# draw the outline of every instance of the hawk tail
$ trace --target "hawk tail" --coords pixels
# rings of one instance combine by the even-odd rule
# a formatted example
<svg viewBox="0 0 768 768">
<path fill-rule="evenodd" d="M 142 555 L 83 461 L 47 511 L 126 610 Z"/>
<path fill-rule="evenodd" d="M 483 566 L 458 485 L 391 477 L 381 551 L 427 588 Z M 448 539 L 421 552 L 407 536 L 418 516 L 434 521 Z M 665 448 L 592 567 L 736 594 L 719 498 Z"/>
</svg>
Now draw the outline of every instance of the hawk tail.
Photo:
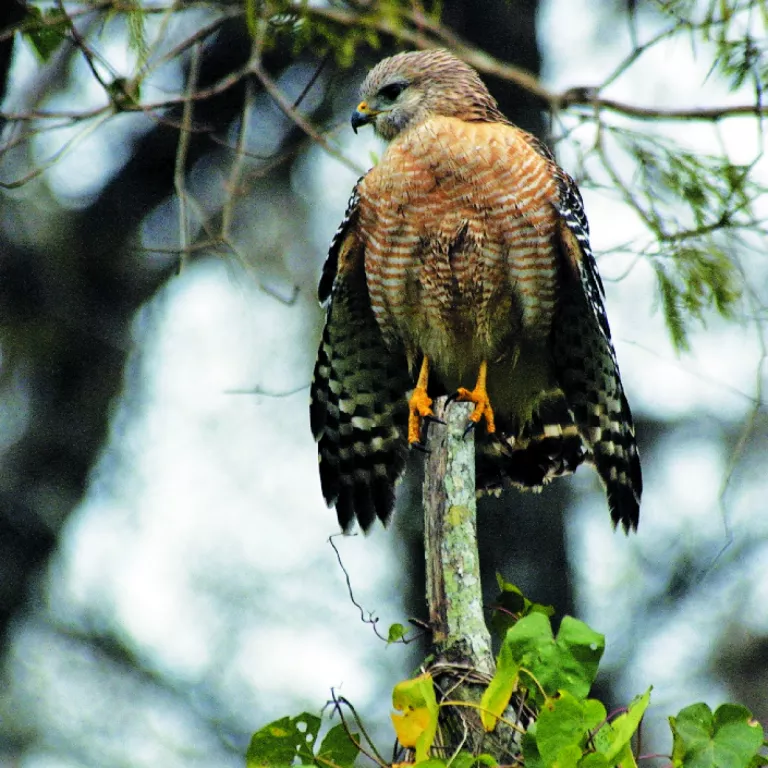
<svg viewBox="0 0 768 768">
<path fill-rule="evenodd" d="M 586 458 L 586 454 L 580 433 L 563 398 L 549 400 L 542 404 L 529 423 L 521 430 L 515 429 L 501 418 L 497 422 L 498 431 L 497 436 L 490 436 L 478 442 L 477 477 L 477 488 L 480 493 L 494 492 L 511 484 L 521 489 L 539 489 L 554 478 L 573 473 Z"/>
</svg>

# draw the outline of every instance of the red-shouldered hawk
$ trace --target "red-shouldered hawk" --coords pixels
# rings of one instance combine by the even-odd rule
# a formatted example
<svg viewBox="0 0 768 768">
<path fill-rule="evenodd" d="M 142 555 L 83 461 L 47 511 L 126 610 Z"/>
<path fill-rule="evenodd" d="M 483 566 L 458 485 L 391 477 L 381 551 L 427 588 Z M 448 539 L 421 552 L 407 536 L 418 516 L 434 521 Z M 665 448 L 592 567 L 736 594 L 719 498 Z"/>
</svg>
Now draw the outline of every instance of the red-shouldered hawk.
<svg viewBox="0 0 768 768">
<path fill-rule="evenodd" d="M 606 487 L 612 521 L 628 530 L 637 528 L 642 481 L 631 413 L 623 390 L 603 302 L 604 292 L 589 242 L 587 222 L 577 185 L 554 161 L 548 150 L 535 138 L 508 122 L 474 69 L 443 49 L 399 54 L 377 64 L 361 86 L 361 101 L 352 116 L 353 130 L 368 123 L 389 143 L 379 163 L 356 183 L 344 219 L 332 241 L 319 286 L 320 301 L 327 302 L 327 316 L 311 389 L 310 423 L 318 445 L 322 491 L 329 506 L 335 505 L 341 527 L 347 531 L 355 519 L 366 530 L 377 517 L 386 523 L 394 507 L 394 485 L 403 471 L 408 444 L 420 444 L 424 421 L 432 415 L 430 394 L 450 393 L 476 404 L 470 419 L 477 425 L 477 487 L 536 487 L 586 461 L 593 464 Z"/>
</svg>

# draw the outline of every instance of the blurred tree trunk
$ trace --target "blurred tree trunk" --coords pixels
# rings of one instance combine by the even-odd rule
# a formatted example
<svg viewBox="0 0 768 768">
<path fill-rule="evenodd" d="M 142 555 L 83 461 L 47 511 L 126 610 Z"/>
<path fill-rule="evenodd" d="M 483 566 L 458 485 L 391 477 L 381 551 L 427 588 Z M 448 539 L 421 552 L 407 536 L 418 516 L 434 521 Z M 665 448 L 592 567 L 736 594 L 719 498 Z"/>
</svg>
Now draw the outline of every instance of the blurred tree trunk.
<svg viewBox="0 0 768 768">
<path fill-rule="evenodd" d="M 535 74 L 540 74 L 541 58 L 537 41 L 537 17 L 539 0 L 486 0 L 482 3 L 469 3 L 464 0 L 445 0 L 442 20 L 464 39 L 493 56 L 523 68 Z M 531 94 L 509 82 L 494 77 L 484 76 L 484 80 L 498 102 L 503 113 L 517 125 L 542 138 L 546 138 L 546 124 L 541 104 Z"/>
<path fill-rule="evenodd" d="M 55 252 L 39 252 L 20 248 L 0 238 L 0 315 L 5 352 L 3 385 L 23 391 L 25 429 L 14 443 L 0 447 L 0 642 L 6 644 L 9 623 L 30 597 L 30 590 L 58 542 L 62 526 L 83 495 L 109 428 L 110 407 L 121 389 L 130 342 L 131 324 L 137 310 L 176 273 L 176 263 L 166 263 L 160 268 L 137 247 L 137 229 L 147 213 L 174 194 L 174 177 L 180 113 L 172 113 L 136 142 L 131 158 L 89 207 L 68 215 Z M 230 21 L 202 55 L 200 87 L 215 83 L 249 59 L 251 42 L 243 24 Z M 238 115 L 243 103 L 243 83 L 214 97 L 196 101 L 194 120 L 220 132 Z M 206 133 L 192 133 L 188 154 L 188 168 L 214 146 Z M 263 59 L 268 72 L 280 72 L 291 60 L 291 52 L 275 50 Z M 23 208 L 10 196 L 0 196 L 0 221 L 24 216 Z M 5 84 L 10 57 L 0 58 L 7 68 L 0 75 Z M 287 140 L 303 139 L 297 128 Z M 287 174 L 288 167 L 279 164 L 276 174 Z M 20 7 L 12 3 L 4 13 Z"/>
</svg>

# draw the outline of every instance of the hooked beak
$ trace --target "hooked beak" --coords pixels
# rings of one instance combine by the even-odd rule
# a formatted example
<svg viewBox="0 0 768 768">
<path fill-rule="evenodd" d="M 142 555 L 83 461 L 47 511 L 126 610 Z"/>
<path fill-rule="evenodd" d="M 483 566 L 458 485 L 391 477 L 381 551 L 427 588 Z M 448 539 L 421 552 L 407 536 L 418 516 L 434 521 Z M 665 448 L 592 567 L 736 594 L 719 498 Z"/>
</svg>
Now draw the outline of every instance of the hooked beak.
<svg viewBox="0 0 768 768">
<path fill-rule="evenodd" d="M 357 129 L 367 124 L 371 123 L 379 112 L 370 108 L 366 101 L 362 101 L 351 115 L 351 125 L 355 133 L 357 133 Z"/>
</svg>

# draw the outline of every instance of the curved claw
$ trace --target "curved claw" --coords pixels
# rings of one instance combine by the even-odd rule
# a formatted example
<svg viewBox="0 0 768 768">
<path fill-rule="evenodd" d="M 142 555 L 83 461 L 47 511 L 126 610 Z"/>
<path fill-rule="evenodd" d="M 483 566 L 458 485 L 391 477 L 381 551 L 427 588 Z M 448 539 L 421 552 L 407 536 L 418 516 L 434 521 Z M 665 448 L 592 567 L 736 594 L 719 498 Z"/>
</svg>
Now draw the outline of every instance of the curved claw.
<svg viewBox="0 0 768 768">
<path fill-rule="evenodd" d="M 452 403 L 458 400 L 460 396 L 460 392 L 457 390 L 446 398 L 446 404 L 445 402 L 446 407 L 450 405 Z"/>
<path fill-rule="evenodd" d="M 429 425 L 433 423 L 439 424 L 444 426 L 446 422 L 436 417 L 431 413 L 430 413 L 422 417 L 421 421 L 420 432 L 418 443 L 413 445 L 418 445 L 419 449 L 424 450 L 424 452 L 429 453 L 429 451 L 426 447 L 428 440 Z"/>
<path fill-rule="evenodd" d="M 429 455 L 431 451 L 424 442 L 420 441 L 410 443 L 410 447 L 423 453 Z"/>
</svg>

